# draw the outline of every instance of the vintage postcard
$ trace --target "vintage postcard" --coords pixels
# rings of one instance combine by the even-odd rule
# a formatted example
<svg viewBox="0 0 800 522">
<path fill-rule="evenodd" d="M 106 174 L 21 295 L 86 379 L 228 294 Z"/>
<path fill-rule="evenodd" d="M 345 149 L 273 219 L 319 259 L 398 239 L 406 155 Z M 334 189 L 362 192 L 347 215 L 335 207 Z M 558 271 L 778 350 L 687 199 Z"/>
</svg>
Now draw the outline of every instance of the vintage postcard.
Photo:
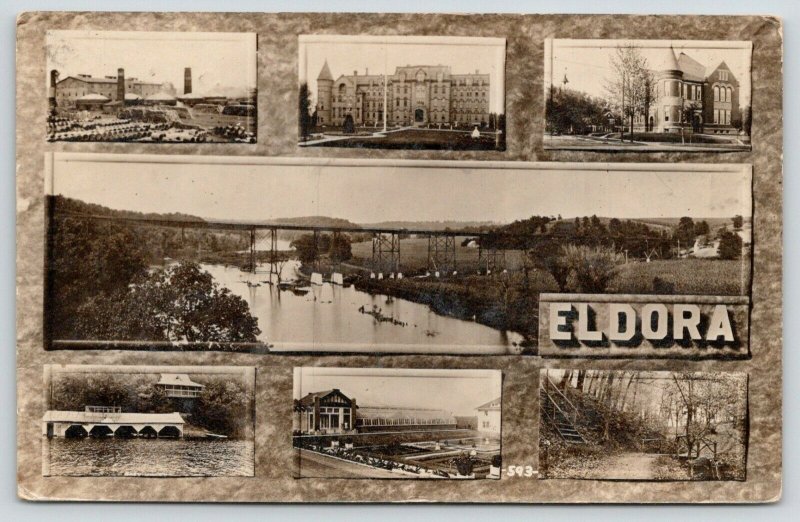
<svg viewBox="0 0 800 522">
<path fill-rule="evenodd" d="M 604 370 L 550 370 L 540 372 L 540 410 L 539 467 L 540 479 L 586 479 L 644 481 L 745 481 L 748 437 L 747 373 Z"/>
<path fill-rule="evenodd" d="M 326 478 L 471 479 L 500 478 L 501 458 L 501 372 L 496 370 L 450 370 L 303 367 L 294 369 L 293 444 L 296 450 L 296 476 Z"/>
<path fill-rule="evenodd" d="M 747 322 L 750 287 L 751 219 L 751 177 L 749 167 L 737 165 L 619 165 L 367 161 L 55 154 L 49 196 L 47 291 L 48 348 L 219 349 L 271 352 L 371 352 L 493 354 L 557 354 L 577 348 L 597 355 L 717 357 L 748 354 Z M 629 309 L 625 328 L 614 325 L 613 341 L 642 334 L 655 341 L 623 348 L 591 346 L 593 337 L 604 333 L 588 321 L 600 312 L 594 308 L 577 317 L 566 317 L 581 299 L 634 303 L 670 301 L 677 307 L 644 316 Z M 697 300 L 710 299 L 732 308 L 698 309 Z"/>
<path fill-rule="evenodd" d="M 255 369 L 251 367 L 205 366 L 46 365 L 44 372 L 46 410 L 42 418 L 42 463 L 44 476 L 112 477 L 117 476 L 131 477 L 254 476 L 254 403 Z"/>
<path fill-rule="evenodd" d="M 52 30 L 46 35 L 48 100 L 47 137 L 48 141 L 178 143 L 255 143 L 257 131 L 256 116 L 256 33 L 251 33 Z"/>
<path fill-rule="evenodd" d="M 373 149 L 505 150 L 505 38 L 406 36 L 300 35 L 299 40 L 299 146 L 310 146 Z"/>
<path fill-rule="evenodd" d="M 738 41 L 642 40 L 589 40 L 547 39 L 545 43 L 545 148 L 575 150 L 657 152 L 670 151 L 710 152 L 721 151 L 749 151 L 752 120 L 751 87 L 751 64 L 752 42 Z"/>
</svg>

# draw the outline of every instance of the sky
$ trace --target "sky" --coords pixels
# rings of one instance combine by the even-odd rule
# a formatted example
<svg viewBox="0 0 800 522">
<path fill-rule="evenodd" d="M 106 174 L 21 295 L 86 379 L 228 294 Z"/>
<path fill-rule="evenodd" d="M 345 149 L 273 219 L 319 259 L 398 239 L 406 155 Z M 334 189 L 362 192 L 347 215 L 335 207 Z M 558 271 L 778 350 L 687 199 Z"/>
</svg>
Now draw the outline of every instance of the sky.
<svg viewBox="0 0 800 522">
<path fill-rule="evenodd" d="M 300 71 L 300 82 L 307 81 L 315 104 L 317 99 L 317 90 L 316 81 L 326 59 L 335 81 L 342 75 L 352 75 L 355 70 L 360 75 L 365 75 L 368 69 L 370 75 L 388 74 L 394 74 L 396 67 L 410 65 L 450 65 L 452 74 L 473 74 L 476 70 L 483 74 L 490 74 L 490 112 L 503 113 L 505 104 L 504 95 L 504 64 L 505 46 L 468 43 L 461 44 L 443 36 L 440 43 L 413 44 L 415 37 L 407 37 L 408 43 L 358 43 L 358 37 L 347 37 L 348 41 L 309 42 L 301 41 L 299 51 L 305 58 L 306 68 Z"/>
<path fill-rule="evenodd" d="M 496 370 L 426 370 L 305 367 L 295 369 L 294 398 L 298 399 L 310 393 L 337 388 L 348 397 L 355 398 L 360 407 L 376 406 L 419 407 L 441 409 L 451 412 L 455 415 L 474 415 L 474 408 L 501 396 L 501 372 Z"/>
<path fill-rule="evenodd" d="M 58 69 L 61 79 L 79 74 L 87 74 L 98 77 L 116 75 L 119 67 L 125 68 L 125 77 L 135 77 L 142 81 L 171 82 L 179 94 L 183 94 L 184 67 L 192 67 L 193 92 L 199 94 L 214 94 L 232 89 L 245 90 L 256 87 L 257 51 L 255 33 L 148 32 L 142 31 L 49 31 L 47 35 L 47 82 L 50 69 Z"/>
<path fill-rule="evenodd" d="M 592 215 L 621 218 L 730 217 L 738 214 L 751 216 L 751 183 L 748 169 L 720 172 L 700 171 L 697 165 L 675 172 L 665 165 L 641 166 L 662 171 L 577 170 L 552 164 L 537 168 L 514 168 L 438 167 L 406 166 L 396 162 L 388 165 L 269 165 L 254 157 L 255 164 L 202 163 L 203 158 L 181 157 L 142 157 L 114 155 L 113 161 L 87 156 L 55 160 L 51 192 L 120 210 L 163 213 L 180 212 L 214 220 L 262 221 L 279 218 L 323 216 L 347 219 L 355 223 L 375 223 L 385 221 L 485 221 L 504 223 L 539 215 L 570 217 Z"/>
<path fill-rule="evenodd" d="M 721 48 L 703 47 L 703 42 L 675 40 L 671 41 L 625 40 L 557 40 L 553 41 L 552 72 L 552 80 L 558 88 L 561 84 L 566 73 L 569 88 L 588 93 L 593 96 L 604 96 L 606 80 L 612 77 L 611 58 L 615 53 L 617 45 L 642 44 L 641 53 L 648 63 L 649 67 L 655 68 L 661 61 L 662 52 L 672 44 L 676 58 L 683 52 L 706 67 L 708 74 L 724 60 L 740 84 L 740 105 L 744 107 L 750 103 L 751 88 L 750 81 L 751 49 L 735 47 L 725 49 Z M 545 81 L 545 93 L 550 83 L 548 77 Z"/>
</svg>

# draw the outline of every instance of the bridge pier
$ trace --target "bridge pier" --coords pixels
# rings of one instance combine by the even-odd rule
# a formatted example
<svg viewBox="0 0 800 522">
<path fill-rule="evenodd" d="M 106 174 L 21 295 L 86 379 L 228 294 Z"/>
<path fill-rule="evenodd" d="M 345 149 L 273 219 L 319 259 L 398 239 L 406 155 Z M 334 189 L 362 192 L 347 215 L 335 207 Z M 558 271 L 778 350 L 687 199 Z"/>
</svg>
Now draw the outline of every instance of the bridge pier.
<svg viewBox="0 0 800 522">
<path fill-rule="evenodd" d="M 492 247 L 484 249 L 483 247 L 479 247 L 479 258 L 478 262 L 479 266 L 479 274 L 482 269 L 487 276 L 495 272 L 501 272 L 506 270 L 506 259 L 505 250 Z"/>
<path fill-rule="evenodd" d="M 437 277 L 441 275 L 454 275 L 456 271 L 456 236 L 439 234 L 432 234 L 428 236 L 428 270 Z"/>
<path fill-rule="evenodd" d="M 378 274 L 378 279 L 382 279 L 384 274 L 393 275 L 400 273 L 400 239 L 398 233 L 374 233 L 372 241 L 372 268 L 373 272 Z"/>
<path fill-rule="evenodd" d="M 249 271 L 255 274 L 257 266 L 256 236 L 256 231 L 255 227 L 249 228 L 249 258 L 248 262 L 249 266 Z"/>
</svg>

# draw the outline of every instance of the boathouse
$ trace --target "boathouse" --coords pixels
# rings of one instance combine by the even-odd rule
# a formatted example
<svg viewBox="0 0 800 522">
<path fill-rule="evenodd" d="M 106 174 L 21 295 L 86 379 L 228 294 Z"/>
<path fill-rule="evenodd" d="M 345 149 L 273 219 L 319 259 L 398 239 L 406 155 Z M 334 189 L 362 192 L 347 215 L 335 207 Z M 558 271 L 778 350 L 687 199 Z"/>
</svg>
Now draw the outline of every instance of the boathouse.
<svg viewBox="0 0 800 522">
<path fill-rule="evenodd" d="M 66 411 L 50 410 L 45 413 L 42 419 L 42 435 L 49 437 L 104 437 L 115 436 L 119 437 L 172 438 L 183 438 L 185 421 L 179 413 L 124 413 L 115 407 L 107 407 L 87 406 L 84 411 Z"/>
</svg>

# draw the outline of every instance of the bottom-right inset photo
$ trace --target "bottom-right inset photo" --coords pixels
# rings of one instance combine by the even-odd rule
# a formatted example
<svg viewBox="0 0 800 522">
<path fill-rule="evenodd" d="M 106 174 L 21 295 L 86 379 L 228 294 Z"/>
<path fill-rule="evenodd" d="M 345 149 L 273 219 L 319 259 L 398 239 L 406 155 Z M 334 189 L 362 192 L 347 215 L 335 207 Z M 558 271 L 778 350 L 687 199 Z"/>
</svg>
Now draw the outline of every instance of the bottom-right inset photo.
<svg viewBox="0 0 800 522">
<path fill-rule="evenodd" d="M 543 479 L 563 479 L 628 480 L 636 481 L 745 480 L 748 432 L 747 373 L 545 369 L 540 372 L 540 409 L 539 476 Z"/>
</svg>

